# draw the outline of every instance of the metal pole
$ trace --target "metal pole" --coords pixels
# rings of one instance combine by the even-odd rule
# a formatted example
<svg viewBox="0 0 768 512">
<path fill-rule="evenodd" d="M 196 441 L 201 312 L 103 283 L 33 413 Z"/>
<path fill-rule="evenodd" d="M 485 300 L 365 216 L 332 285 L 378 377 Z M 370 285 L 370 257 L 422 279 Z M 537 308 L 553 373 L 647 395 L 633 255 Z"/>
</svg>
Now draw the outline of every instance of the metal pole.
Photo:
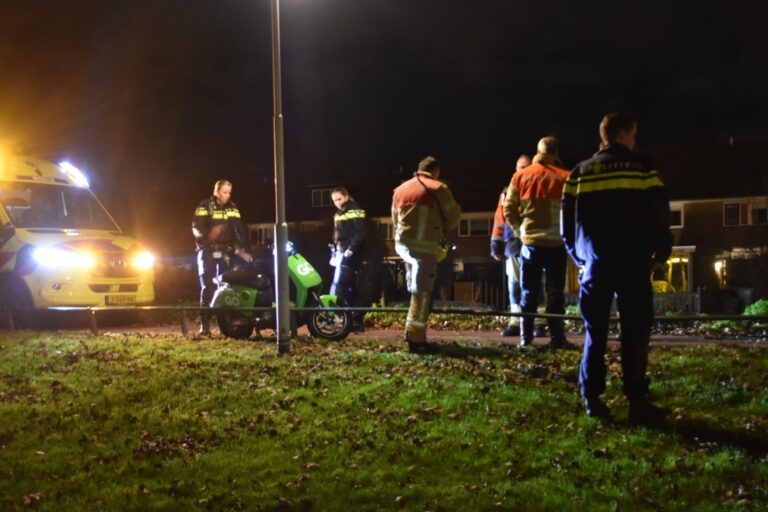
<svg viewBox="0 0 768 512">
<path fill-rule="evenodd" d="M 273 123 L 276 221 L 274 232 L 274 252 L 275 262 L 277 330 L 277 348 L 278 354 L 285 354 L 290 352 L 290 327 L 289 292 L 286 245 L 288 238 L 285 209 L 284 149 L 282 99 L 281 92 L 281 62 L 279 8 L 279 0 L 271 0 L 272 55 L 273 67 L 273 89 L 274 111 Z"/>
</svg>

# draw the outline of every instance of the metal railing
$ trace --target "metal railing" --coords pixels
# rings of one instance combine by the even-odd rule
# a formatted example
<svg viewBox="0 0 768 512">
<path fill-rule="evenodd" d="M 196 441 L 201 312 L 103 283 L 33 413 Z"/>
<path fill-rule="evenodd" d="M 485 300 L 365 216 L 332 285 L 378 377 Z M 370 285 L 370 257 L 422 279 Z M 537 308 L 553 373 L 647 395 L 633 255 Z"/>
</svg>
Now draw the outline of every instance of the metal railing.
<svg viewBox="0 0 768 512">
<path fill-rule="evenodd" d="M 0 319 L 4 319 L 10 331 L 17 329 L 13 312 L 41 312 L 48 311 L 82 313 L 86 314 L 90 330 L 96 336 L 99 332 L 97 314 L 101 312 L 125 312 L 146 311 L 171 312 L 176 313 L 181 331 L 185 337 L 189 337 L 189 320 L 186 313 L 192 312 L 197 313 L 204 311 L 209 313 L 226 312 L 259 312 L 276 311 L 271 307 L 213 307 L 203 308 L 199 306 L 175 305 L 156 305 L 154 306 L 99 306 L 32 308 L 0 308 Z M 532 313 L 456 308 L 434 308 L 430 314 L 446 314 L 480 316 L 513 317 L 528 317 L 548 319 L 559 319 L 582 322 L 581 316 L 564 314 Z M 718 321 L 723 320 L 757 322 L 768 322 L 768 315 L 745 315 L 723 314 L 712 315 L 692 314 L 682 314 L 673 316 L 659 315 L 654 316 L 654 322 L 677 323 L 697 321 Z M 295 325 L 296 313 L 326 311 L 407 314 L 408 309 L 404 307 L 325 307 L 290 307 L 291 324 Z M 619 321 L 619 315 L 611 315 L 610 321 Z"/>
</svg>

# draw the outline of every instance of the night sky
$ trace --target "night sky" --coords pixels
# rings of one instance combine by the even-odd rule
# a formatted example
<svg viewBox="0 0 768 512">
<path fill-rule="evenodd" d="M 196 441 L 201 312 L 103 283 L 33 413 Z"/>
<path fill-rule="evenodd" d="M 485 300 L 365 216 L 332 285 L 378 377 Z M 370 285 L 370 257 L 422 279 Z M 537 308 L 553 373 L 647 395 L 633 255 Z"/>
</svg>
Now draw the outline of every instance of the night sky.
<svg viewBox="0 0 768 512">
<path fill-rule="evenodd" d="M 606 111 L 625 110 L 639 118 L 639 149 L 654 154 L 679 156 L 727 146 L 729 138 L 758 144 L 768 142 L 768 42 L 765 3 L 681 0 L 672 2 L 522 1 L 282 0 L 284 110 L 286 115 L 286 176 L 292 190 L 314 184 L 347 183 L 356 195 L 371 196 L 365 185 L 375 175 L 397 183 L 400 167 L 409 173 L 423 155 L 434 154 L 442 160 L 445 177 L 460 180 L 470 177 L 504 184 L 519 152 L 532 152 L 541 135 L 558 134 L 563 158 L 570 164 L 590 155 L 598 145 L 597 124 Z M 125 228 L 172 252 L 192 248 L 188 222 L 195 204 L 209 194 L 214 180 L 227 177 L 235 183 L 234 197 L 248 221 L 270 221 L 273 210 L 271 39 L 268 0 L 41 1 L 0 1 L 0 147 L 58 160 L 68 158 L 89 173 L 93 187 Z M 390 190 L 376 191 L 388 201 Z"/>
</svg>

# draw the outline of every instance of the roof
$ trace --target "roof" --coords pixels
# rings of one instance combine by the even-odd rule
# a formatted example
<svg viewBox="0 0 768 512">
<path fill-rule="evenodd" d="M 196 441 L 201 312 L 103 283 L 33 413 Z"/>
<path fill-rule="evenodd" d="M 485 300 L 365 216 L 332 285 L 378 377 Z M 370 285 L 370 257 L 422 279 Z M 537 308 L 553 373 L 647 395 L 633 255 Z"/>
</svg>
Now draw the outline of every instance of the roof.
<svg viewBox="0 0 768 512">
<path fill-rule="evenodd" d="M 75 171 L 84 180 L 84 176 L 73 166 L 65 163 L 57 165 L 45 160 L 34 157 L 5 154 L 0 154 L 0 179 L 18 181 L 30 181 L 72 186 L 87 186 L 87 181 L 78 181 Z"/>
</svg>

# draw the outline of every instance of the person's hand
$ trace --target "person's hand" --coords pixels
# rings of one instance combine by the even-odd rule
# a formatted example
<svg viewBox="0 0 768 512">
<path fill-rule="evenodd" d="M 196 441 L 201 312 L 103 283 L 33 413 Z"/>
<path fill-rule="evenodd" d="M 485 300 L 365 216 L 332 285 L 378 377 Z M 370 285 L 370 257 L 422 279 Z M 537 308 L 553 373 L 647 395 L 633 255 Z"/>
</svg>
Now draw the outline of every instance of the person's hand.
<svg viewBox="0 0 768 512">
<path fill-rule="evenodd" d="M 502 261 L 504 258 L 500 255 L 496 254 L 492 254 L 493 259 L 497 261 Z"/>
<path fill-rule="evenodd" d="M 348 258 L 352 257 L 353 253 L 350 249 L 347 249 L 344 253 L 344 257 L 347 258 Z"/>
<path fill-rule="evenodd" d="M 234 253 L 237 255 L 247 263 L 251 263 L 253 261 L 253 257 L 248 253 L 242 250 L 239 250 Z"/>
</svg>

